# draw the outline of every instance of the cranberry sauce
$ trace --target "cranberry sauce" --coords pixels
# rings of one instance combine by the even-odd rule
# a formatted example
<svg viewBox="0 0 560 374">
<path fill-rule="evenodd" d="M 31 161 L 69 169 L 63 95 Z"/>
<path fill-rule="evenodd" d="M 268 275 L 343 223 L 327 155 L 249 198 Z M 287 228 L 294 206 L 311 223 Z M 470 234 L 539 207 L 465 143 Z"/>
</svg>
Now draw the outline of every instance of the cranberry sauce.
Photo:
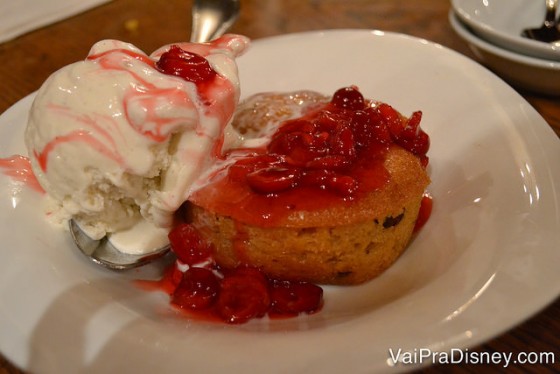
<svg viewBox="0 0 560 374">
<path fill-rule="evenodd" d="M 234 163 L 213 178 L 208 185 L 193 194 L 190 201 L 219 214 L 232 216 L 242 222 L 264 227 L 282 224 L 290 214 L 299 211 L 314 211 L 326 209 L 339 204 L 348 204 L 374 190 L 382 188 L 390 177 L 384 166 L 385 157 L 389 148 L 396 145 L 404 148 L 417 156 L 425 167 L 428 162 L 429 136 L 420 128 L 421 112 L 414 112 L 410 118 L 405 118 L 389 105 L 366 100 L 356 87 L 348 87 L 337 90 L 329 102 L 299 118 L 285 121 L 272 136 L 267 146 L 260 149 L 234 150 L 227 156 L 236 159 Z"/>
<path fill-rule="evenodd" d="M 171 247 L 178 261 L 166 270 L 164 277 L 156 283 L 141 281 L 141 285 L 162 290 L 170 295 L 171 304 L 185 312 L 189 317 L 211 321 L 221 321 L 231 324 L 242 324 L 256 318 L 261 318 L 267 315 L 273 318 L 282 318 L 295 317 L 302 313 L 311 314 L 319 311 L 323 303 L 323 291 L 321 287 L 307 282 L 295 282 L 271 279 L 258 269 L 244 266 L 231 270 L 223 270 L 216 266 L 211 257 L 212 247 L 202 239 L 195 228 L 182 222 L 172 229 L 169 235 Z M 184 267 L 188 268 L 184 271 L 180 270 Z"/>
<path fill-rule="evenodd" d="M 155 64 L 156 69 L 165 74 L 178 76 L 187 81 L 199 84 L 213 79 L 217 74 L 212 68 L 207 60 L 203 57 L 194 53 L 188 52 L 173 44 L 167 52 L 163 53 L 159 60 Z"/>
<path fill-rule="evenodd" d="M 418 232 L 426 223 L 429 219 L 431 215 L 433 206 L 433 199 L 429 194 L 425 194 L 422 199 L 419 212 L 414 228 L 414 233 Z"/>
</svg>

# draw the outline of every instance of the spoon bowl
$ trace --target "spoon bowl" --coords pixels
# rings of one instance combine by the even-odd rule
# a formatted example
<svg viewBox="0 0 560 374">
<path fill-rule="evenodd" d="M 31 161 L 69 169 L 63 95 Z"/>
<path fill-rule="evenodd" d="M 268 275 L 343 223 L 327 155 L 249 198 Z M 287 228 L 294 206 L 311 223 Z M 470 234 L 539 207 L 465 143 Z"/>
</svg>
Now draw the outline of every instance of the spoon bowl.
<svg viewBox="0 0 560 374">
<path fill-rule="evenodd" d="M 521 35 L 527 38 L 547 43 L 551 43 L 553 42 L 560 41 L 560 26 L 556 20 L 556 13 L 558 6 L 558 0 L 546 0 L 546 7 L 545 18 L 543 23 L 540 27 L 536 28 L 527 28 L 522 31 Z"/>
<path fill-rule="evenodd" d="M 145 265 L 162 257 L 169 251 L 169 245 L 157 249 L 145 254 L 129 254 L 119 251 L 111 242 L 107 236 L 99 240 L 92 239 L 82 230 L 75 220 L 71 219 L 68 224 L 73 241 L 80 251 L 95 263 L 113 270 L 125 270 Z M 239 0 L 195 0 L 192 9 L 193 24 L 190 41 L 197 43 L 203 43 L 217 38 L 227 31 L 238 17 L 240 8 Z"/>
<path fill-rule="evenodd" d="M 145 254 L 129 254 L 119 251 L 111 242 L 107 236 L 99 240 L 92 239 L 82 230 L 75 220 L 71 219 L 69 222 L 70 233 L 73 240 L 82 253 L 95 263 L 104 267 L 115 270 L 125 270 L 145 265 L 162 257 L 169 252 L 170 247 L 167 245 Z"/>
</svg>

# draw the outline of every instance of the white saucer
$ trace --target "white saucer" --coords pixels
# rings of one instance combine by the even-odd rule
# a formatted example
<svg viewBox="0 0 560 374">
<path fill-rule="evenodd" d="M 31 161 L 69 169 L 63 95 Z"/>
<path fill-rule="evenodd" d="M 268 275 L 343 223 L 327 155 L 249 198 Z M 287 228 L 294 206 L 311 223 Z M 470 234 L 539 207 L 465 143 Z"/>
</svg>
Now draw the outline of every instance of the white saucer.
<svg viewBox="0 0 560 374">
<path fill-rule="evenodd" d="M 522 30 L 526 28 L 536 28 L 541 26 L 544 20 L 545 10 L 545 2 L 541 0 L 452 0 L 452 6 L 460 20 L 470 27 L 477 36 L 505 49 L 529 56 L 557 61 L 560 61 L 560 41 L 553 43 L 546 43 L 528 39 L 521 36 Z"/>
<path fill-rule="evenodd" d="M 459 19 L 453 11 L 450 11 L 449 18 L 451 25 L 460 37 L 466 41 L 473 52 L 480 60 L 484 64 L 499 75 L 505 80 L 514 86 L 532 91 L 538 93 L 550 95 L 560 95 L 560 62 L 551 61 L 527 56 L 503 49 L 480 38 L 476 35 L 463 23 Z"/>
</svg>

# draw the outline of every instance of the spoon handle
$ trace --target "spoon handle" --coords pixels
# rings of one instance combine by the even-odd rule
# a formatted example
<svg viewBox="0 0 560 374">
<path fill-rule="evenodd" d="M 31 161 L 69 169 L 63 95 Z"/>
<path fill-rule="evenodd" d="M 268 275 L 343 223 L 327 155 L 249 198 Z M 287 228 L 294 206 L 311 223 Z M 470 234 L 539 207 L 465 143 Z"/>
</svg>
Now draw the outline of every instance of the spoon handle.
<svg viewBox="0 0 560 374">
<path fill-rule="evenodd" d="M 235 22 L 238 17 L 240 8 L 239 0 L 195 0 L 192 7 L 192 28 L 190 41 L 198 43 L 208 42 L 220 36 Z"/>
<path fill-rule="evenodd" d="M 556 26 L 558 22 L 556 20 L 556 13 L 558 5 L 558 0 L 546 0 L 546 8 L 545 19 L 544 23 L 546 27 L 548 27 L 552 28 Z M 560 18 L 559 16 L 559 20 L 560 22 Z"/>
</svg>

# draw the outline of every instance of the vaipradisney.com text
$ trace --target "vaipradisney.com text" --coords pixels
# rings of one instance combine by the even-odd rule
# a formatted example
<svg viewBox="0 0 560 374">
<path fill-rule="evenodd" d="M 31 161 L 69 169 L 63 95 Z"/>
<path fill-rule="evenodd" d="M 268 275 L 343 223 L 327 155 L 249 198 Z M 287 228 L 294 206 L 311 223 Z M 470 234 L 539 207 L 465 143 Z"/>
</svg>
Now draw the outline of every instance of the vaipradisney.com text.
<svg viewBox="0 0 560 374">
<path fill-rule="evenodd" d="M 388 361 L 391 366 L 404 365 L 439 364 L 488 364 L 497 365 L 506 368 L 511 365 L 526 364 L 536 364 L 553 365 L 557 360 L 555 352 L 521 352 L 517 353 L 509 352 L 490 352 L 470 351 L 467 349 L 452 349 L 449 351 L 436 351 L 426 348 L 421 348 L 412 350 L 392 349 L 389 349 L 389 356 Z"/>
</svg>

